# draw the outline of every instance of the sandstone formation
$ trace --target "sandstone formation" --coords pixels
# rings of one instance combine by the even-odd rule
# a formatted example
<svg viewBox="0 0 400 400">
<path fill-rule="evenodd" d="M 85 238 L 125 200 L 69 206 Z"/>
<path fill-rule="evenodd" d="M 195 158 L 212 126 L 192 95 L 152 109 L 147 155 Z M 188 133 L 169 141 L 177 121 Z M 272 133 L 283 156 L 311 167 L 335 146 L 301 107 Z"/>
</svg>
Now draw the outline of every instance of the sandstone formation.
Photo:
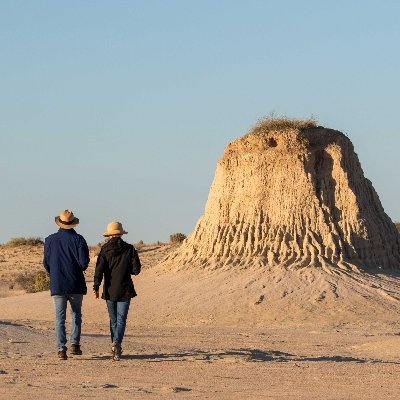
<svg viewBox="0 0 400 400">
<path fill-rule="evenodd" d="M 178 266 L 246 266 L 256 264 L 268 266 L 301 267 L 314 266 L 329 269 L 337 267 L 344 269 L 387 268 L 400 268 L 400 240 L 395 225 L 385 213 L 378 196 L 369 180 L 365 178 L 351 141 L 342 132 L 317 126 L 312 120 L 306 121 L 282 119 L 267 119 L 259 123 L 251 132 L 229 144 L 217 166 L 204 214 L 198 222 L 194 231 L 183 243 L 181 247 L 167 258 L 166 263 Z"/>
</svg>

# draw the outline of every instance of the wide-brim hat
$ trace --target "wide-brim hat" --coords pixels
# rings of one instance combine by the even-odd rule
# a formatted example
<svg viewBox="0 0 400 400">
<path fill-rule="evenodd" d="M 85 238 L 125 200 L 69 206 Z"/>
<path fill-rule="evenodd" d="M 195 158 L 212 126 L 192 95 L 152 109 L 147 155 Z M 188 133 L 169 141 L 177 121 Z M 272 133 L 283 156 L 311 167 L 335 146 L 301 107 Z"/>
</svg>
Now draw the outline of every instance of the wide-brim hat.
<svg viewBox="0 0 400 400">
<path fill-rule="evenodd" d="M 72 211 L 67 209 L 62 212 L 61 212 L 59 216 L 55 217 L 55 223 L 60 227 L 64 229 L 72 229 L 78 225 L 79 223 L 79 219 L 75 217 Z"/>
<path fill-rule="evenodd" d="M 119 222 L 112 222 L 107 225 L 107 230 L 104 234 L 103 232 L 103 236 L 107 236 L 120 235 L 127 234 L 128 232 L 124 230 L 121 223 Z"/>
</svg>

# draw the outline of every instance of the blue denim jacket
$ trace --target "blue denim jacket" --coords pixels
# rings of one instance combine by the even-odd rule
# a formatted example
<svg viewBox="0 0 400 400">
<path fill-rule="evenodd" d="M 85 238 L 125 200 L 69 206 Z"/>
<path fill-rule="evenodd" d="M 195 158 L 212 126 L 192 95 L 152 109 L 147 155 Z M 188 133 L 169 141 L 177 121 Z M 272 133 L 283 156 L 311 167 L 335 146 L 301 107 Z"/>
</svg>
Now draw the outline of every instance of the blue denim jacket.
<svg viewBox="0 0 400 400">
<path fill-rule="evenodd" d="M 59 229 L 59 231 L 49 236 L 45 239 L 44 250 L 44 259 L 43 263 L 45 268 L 50 274 L 50 283 L 51 295 L 74 294 L 86 294 L 87 290 L 83 271 L 85 271 L 90 261 L 88 247 L 84 238 L 73 229 L 68 230 L 64 229 Z"/>
</svg>

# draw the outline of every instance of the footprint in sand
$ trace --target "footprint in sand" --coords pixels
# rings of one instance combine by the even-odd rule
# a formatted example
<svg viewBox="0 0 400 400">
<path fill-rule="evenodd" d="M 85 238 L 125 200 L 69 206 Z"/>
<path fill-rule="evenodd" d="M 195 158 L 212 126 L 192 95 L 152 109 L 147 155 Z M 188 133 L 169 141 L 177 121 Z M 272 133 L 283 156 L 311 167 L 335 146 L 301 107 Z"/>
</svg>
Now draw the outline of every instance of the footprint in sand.
<svg viewBox="0 0 400 400">
<path fill-rule="evenodd" d="M 114 389 L 118 388 L 118 386 L 113 384 L 107 384 L 109 383 L 101 385 L 100 386 L 101 388 L 106 389 Z"/>
<path fill-rule="evenodd" d="M 314 300 L 318 301 L 322 301 L 325 300 L 326 296 L 326 294 L 327 294 L 325 290 L 319 294 L 319 296 Z"/>
<path fill-rule="evenodd" d="M 182 387 L 175 387 L 165 386 L 160 389 L 160 392 L 165 393 L 171 393 L 188 392 L 192 390 L 193 389 Z"/>
</svg>

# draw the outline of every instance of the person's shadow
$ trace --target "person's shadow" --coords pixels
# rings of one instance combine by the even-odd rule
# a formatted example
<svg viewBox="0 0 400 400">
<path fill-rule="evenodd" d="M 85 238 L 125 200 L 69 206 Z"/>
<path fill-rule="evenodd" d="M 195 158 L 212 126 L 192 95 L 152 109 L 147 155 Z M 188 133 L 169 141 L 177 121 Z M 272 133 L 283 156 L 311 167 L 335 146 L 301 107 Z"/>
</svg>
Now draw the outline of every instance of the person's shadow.
<svg viewBox="0 0 400 400">
<path fill-rule="evenodd" d="M 176 362 L 205 361 L 212 362 L 220 360 L 236 358 L 238 361 L 251 362 L 342 362 L 365 363 L 381 363 L 400 364 L 400 362 L 392 362 L 380 360 L 359 358 L 336 355 L 330 356 L 317 356 L 317 357 L 297 355 L 278 351 L 265 351 L 257 349 L 240 349 L 236 350 L 216 352 L 210 352 L 199 350 L 195 350 L 186 352 L 170 353 L 131 354 L 123 354 L 121 360 L 145 360 L 149 362 Z M 99 360 L 110 359 L 112 355 L 108 356 L 92 356 L 92 360 Z"/>
</svg>

